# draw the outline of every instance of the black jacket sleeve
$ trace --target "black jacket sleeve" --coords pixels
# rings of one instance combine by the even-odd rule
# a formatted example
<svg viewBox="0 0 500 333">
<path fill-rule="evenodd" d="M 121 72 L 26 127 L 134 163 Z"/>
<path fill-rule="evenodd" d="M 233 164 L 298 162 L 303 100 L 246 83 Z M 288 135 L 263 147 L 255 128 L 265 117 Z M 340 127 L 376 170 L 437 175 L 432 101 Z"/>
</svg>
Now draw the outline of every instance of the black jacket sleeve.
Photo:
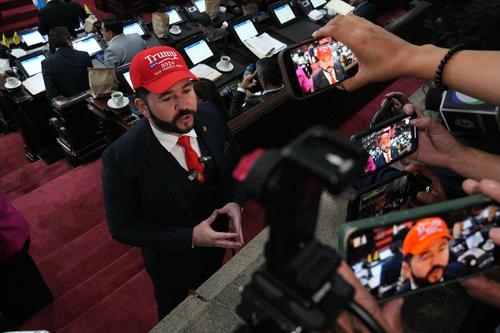
<svg viewBox="0 0 500 333">
<path fill-rule="evenodd" d="M 46 93 L 47 98 L 50 104 L 53 98 L 58 96 L 61 95 L 56 83 L 56 79 L 54 74 L 49 63 L 45 60 L 46 61 L 42 61 L 42 73 L 44 81 Z"/>
<path fill-rule="evenodd" d="M 136 180 L 124 174 L 121 169 L 117 166 L 112 155 L 107 150 L 103 155 L 103 172 L 102 176 L 105 206 L 108 226 L 113 239 L 129 245 L 145 248 L 153 248 L 173 253 L 182 253 L 191 250 L 192 246 L 192 235 L 193 229 L 188 227 L 181 227 L 166 223 L 159 224 L 146 220 L 141 210 L 140 204 L 136 194 L 137 188 Z"/>
<path fill-rule="evenodd" d="M 234 95 L 231 101 L 231 103 L 229 111 L 230 118 L 233 118 L 242 113 L 243 104 L 245 103 L 245 93 L 238 91 L 234 94 Z"/>
</svg>

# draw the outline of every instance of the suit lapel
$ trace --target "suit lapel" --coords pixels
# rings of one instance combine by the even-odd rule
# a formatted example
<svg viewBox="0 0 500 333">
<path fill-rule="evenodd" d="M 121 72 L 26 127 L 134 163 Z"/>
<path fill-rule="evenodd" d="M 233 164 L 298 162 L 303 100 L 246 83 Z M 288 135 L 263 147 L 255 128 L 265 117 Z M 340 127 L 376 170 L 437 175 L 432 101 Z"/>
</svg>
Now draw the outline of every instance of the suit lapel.
<svg viewBox="0 0 500 333">
<path fill-rule="evenodd" d="M 218 129 L 212 128 L 202 119 L 197 118 L 199 119 L 195 125 L 195 130 L 197 134 L 200 146 L 200 150 L 203 143 L 208 150 L 209 156 L 211 156 L 213 161 L 218 168 L 222 175 L 224 171 L 223 168 L 222 157 L 222 153 L 220 145 L 216 137 Z"/>
<path fill-rule="evenodd" d="M 180 167 L 174 157 L 168 152 L 165 149 L 159 142 L 154 135 L 147 120 L 144 119 L 143 123 L 144 139 L 145 158 L 151 167 L 165 186 L 167 190 L 171 192 L 174 199 L 177 200 L 181 208 L 188 213 L 188 214 L 194 221 L 195 219 L 184 197 L 179 195 L 179 191 L 182 185 L 177 177 L 173 176 L 174 172 L 174 168 Z"/>
</svg>

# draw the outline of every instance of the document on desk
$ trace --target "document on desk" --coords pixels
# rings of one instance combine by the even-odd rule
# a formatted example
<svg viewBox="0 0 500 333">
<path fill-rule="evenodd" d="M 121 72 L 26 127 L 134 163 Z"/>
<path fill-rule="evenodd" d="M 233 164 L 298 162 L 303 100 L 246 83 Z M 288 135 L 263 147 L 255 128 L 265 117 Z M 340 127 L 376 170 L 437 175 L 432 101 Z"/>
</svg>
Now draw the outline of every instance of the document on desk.
<svg viewBox="0 0 500 333">
<path fill-rule="evenodd" d="M 190 69 L 191 73 L 197 77 L 200 78 L 204 78 L 208 79 L 212 81 L 215 81 L 223 75 L 218 71 L 205 64 L 201 63 Z"/>
<path fill-rule="evenodd" d="M 270 36 L 270 35 L 265 32 L 260 35 L 251 37 L 245 40 L 244 43 L 250 51 L 251 51 L 260 59 L 271 56 L 286 48 L 287 45 Z"/>
<path fill-rule="evenodd" d="M 38 73 L 22 82 L 23 86 L 28 90 L 31 95 L 36 95 L 40 93 L 45 91 L 45 86 L 42 73 Z"/>
</svg>

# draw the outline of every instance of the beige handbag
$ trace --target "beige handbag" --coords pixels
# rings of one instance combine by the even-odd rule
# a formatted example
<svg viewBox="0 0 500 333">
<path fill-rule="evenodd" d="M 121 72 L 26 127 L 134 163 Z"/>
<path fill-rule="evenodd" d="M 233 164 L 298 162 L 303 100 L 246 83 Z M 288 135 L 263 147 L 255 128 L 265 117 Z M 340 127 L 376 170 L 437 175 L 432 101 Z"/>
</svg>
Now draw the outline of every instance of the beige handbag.
<svg viewBox="0 0 500 333">
<path fill-rule="evenodd" d="M 90 91 L 93 98 L 98 98 L 108 96 L 114 91 L 118 89 L 118 85 L 119 83 L 117 78 L 116 73 L 114 68 L 88 68 L 89 81 Z"/>
<path fill-rule="evenodd" d="M 94 32 L 94 25 L 98 20 L 95 15 L 91 14 L 85 20 L 84 29 L 86 33 L 90 33 Z"/>
<path fill-rule="evenodd" d="M 220 0 L 205 0 L 206 10 L 207 14 L 212 18 L 212 20 L 216 19 L 219 15 L 220 7 Z"/>
<path fill-rule="evenodd" d="M 169 16 L 165 13 L 156 12 L 152 13 L 152 22 L 153 30 L 155 34 L 158 38 L 163 38 L 167 35 L 167 31 L 169 26 Z"/>
</svg>

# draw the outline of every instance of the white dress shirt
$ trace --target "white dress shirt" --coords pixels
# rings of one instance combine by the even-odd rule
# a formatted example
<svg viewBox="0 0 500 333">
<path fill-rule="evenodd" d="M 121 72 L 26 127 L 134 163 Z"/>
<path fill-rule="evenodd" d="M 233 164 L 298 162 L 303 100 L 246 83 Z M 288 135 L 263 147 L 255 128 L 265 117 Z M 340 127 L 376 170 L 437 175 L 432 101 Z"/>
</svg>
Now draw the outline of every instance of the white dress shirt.
<svg viewBox="0 0 500 333">
<path fill-rule="evenodd" d="M 153 125 L 150 123 L 152 129 L 155 136 L 163 147 L 169 152 L 173 155 L 173 156 L 185 170 L 189 171 L 187 167 L 185 155 L 185 151 L 183 147 L 177 144 L 178 139 L 179 137 L 175 135 L 166 133 L 159 130 Z M 194 129 L 181 136 L 189 136 L 191 145 L 195 152 L 201 157 L 201 153 L 199 145 L 197 139 L 197 135 Z"/>
</svg>

